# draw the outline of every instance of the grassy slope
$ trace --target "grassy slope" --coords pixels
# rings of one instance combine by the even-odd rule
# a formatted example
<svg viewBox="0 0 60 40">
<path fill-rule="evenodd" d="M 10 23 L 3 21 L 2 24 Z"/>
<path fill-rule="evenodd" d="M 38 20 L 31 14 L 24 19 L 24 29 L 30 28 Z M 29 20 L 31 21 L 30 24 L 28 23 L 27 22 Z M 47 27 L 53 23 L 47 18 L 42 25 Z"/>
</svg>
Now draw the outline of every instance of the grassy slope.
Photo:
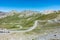
<svg viewBox="0 0 60 40">
<path fill-rule="evenodd" d="M 0 28 L 1 28 L 14 29 L 15 29 L 19 30 L 21 29 L 18 27 L 15 26 L 20 25 L 24 27 L 22 29 L 21 30 L 25 30 L 26 29 L 33 25 L 35 20 L 48 20 L 56 18 L 60 13 L 53 13 L 45 15 L 43 14 L 38 14 L 38 13 L 31 16 L 25 17 L 27 16 L 19 17 L 21 18 L 17 17 L 22 14 L 16 14 L 18 13 L 14 14 L 13 16 L 9 16 L 5 18 L 1 19 L 0 20 Z M 45 24 L 42 25 L 47 27 L 43 27 L 43 30 L 45 28 L 49 28 L 53 26 L 55 27 L 56 25 L 59 26 L 56 24 L 57 25 L 53 24 L 55 25 L 51 24 L 43 25 Z M 38 30 L 36 29 L 40 30 L 41 29 L 39 24 L 38 27 L 34 30 Z M 26 20 L 30 18 L 31 18 L 30 20 Z M 2 23 L 6 23 L 7 24 L 2 24 Z M 20 23 L 18 24 L 14 24 L 15 23 Z M 9 24 L 9 23 L 13 23 L 13 24 Z M 59 25 L 60 25 L 60 24 L 59 23 Z"/>
</svg>

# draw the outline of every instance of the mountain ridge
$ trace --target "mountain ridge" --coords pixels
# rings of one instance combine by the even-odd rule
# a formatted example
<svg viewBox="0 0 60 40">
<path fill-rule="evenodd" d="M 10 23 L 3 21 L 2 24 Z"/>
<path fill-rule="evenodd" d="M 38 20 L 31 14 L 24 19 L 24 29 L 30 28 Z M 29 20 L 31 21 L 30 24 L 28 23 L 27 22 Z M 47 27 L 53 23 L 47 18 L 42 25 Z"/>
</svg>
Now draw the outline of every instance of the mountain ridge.
<svg viewBox="0 0 60 40">
<path fill-rule="evenodd" d="M 59 19 L 60 21 L 59 17 L 60 19 L 60 12 L 59 11 L 57 12 L 53 11 L 55 12 L 47 14 L 46 15 L 42 13 L 36 12 L 35 14 L 33 11 L 31 16 L 29 12 L 32 12 L 30 11 L 26 13 L 24 12 L 25 13 L 21 12 L 20 13 L 18 12 L 12 12 L 10 15 L 10 12 L 7 16 L 6 14 L 6 17 L 2 18 L 0 18 L 0 28 L 5 28 L 10 30 L 14 29 L 12 30 L 24 30 L 29 29 L 32 25 L 33 27 L 33 25 L 36 20 L 40 20 L 38 23 L 38 25 L 36 29 L 34 30 L 39 29 L 40 30 L 42 26 L 46 26 L 42 28 L 48 28 L 46 29 L 53 28 L 55 27 L 53 26 L 57 27 L 55 26 L 60 26 L 60 23 L 57 22 L 60 22 Z M 24 28 L 20 29 L 21 25 L 23 27 Z M 57 19 L 56 21 L 54 20 Z M 47 21 L 50 20 L 49 22 Z M 28 16 L 28 14 L 29 14 L 29 15 Z M 59 16 L 58 17 L 58 15 L 59 15 Z M 44 20 L 46 21 L 43 21 Z M 41 21 L 41 22 L 40 23 L 40 21 Z M 53 23 L 52 24 L 52 22 L 53 22 Z M 17 23 L 18 23 L 18 24 L 17 25 Z"/>
</svg>

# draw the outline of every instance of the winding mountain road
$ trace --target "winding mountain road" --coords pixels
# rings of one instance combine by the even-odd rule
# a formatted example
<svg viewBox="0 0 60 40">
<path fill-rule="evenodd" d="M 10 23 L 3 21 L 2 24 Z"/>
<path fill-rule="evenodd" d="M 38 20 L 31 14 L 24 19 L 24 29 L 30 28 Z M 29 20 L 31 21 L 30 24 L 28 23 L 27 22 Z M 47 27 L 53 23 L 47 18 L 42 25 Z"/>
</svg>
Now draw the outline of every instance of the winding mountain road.
<svg viewBox="0 0 60 40">
<path fill-rule="evenodd" d="M 39 20 L 36 20 L 33 25 L 33 26 L 26 30 L 14 31 L 9 31 L 12 32 L 28 32 L 33 30 L 37 27 L 38 21 Z"/>
<path fill-rule="evenodd" d="M 45 22 L 46 20 L 36 20 L 33 25 L 34 25 L 27 29 L 26 30 L 19 30 L 19 31 L 16 30 L 14 31 L 14 30 L 11 30 L 9 31 L 11 34 L 12 32 L 29 32 L 33 30 L 37 27 L 38 21 L 40 21 L 40 22 Z M 54 20 L 54 21 L 50 20 L 47 21 L 48 23 L 52 23 L 52 22 L 55 23 L 57 21 L 58 22 L 58 20 Z M 54 22 L 55 21 L 55 22 Z M 60 21 L 59 21 L 60 22 Z"/>
</svg>

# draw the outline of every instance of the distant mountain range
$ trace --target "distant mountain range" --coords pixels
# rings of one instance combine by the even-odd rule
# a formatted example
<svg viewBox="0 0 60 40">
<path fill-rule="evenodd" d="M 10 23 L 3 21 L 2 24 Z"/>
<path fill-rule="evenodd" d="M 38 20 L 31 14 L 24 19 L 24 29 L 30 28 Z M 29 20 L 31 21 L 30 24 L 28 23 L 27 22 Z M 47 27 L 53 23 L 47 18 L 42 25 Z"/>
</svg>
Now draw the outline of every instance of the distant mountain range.
<svg viewBox="0 0 60 40">
<path fill-rule="evenodd" d="M 11 30 L 13 29 L 16 30 L 25 30 L 31 27 L 31 25 L 32 27 L 34 23 L 36 20 L 40 20 L 38 21 L 38 25 L 37 28 L 33 31 L 37 31 L 35 30 L 38 29 L 40 30 L 42 26 L 42 29 L 46 29 L 47 28 L 48 29 L 58 27 L 56 28 L 60 27 L 60 11 L 59 10 L 57 11 L 53 11 L 41 12 L 33 11 L 27 10 L 29 11 L 15 12 L 17 11 L 7 12 L 0 12 L 0 28 L 12 29 Z M 22 28 L 21 27 L 22 25 Z M 21 28 L 21 29 L 20 29 L 20 28 Z"/>
<path fill-rule="evenodd" d="M 8 13 L 4 12 L 1 12 L 0 10 L 0 16 L 2 16 Z"/>
</svg>

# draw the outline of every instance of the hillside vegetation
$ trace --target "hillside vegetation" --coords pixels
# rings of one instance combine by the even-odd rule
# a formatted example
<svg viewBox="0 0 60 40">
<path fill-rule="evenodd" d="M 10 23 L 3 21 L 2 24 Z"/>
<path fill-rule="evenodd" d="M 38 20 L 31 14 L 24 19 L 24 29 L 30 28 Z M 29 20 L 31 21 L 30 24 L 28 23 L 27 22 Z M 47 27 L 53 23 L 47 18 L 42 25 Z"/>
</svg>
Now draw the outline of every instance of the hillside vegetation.
<svg viewBox="0 0 60 40">
<path fill-rule="evenodd" d="M 11 13 L 9 16 L 2 18 L 0 18 L 0 28 L 3 28 L 4 30 L 4 28 L 12 30 L 12 29 L 15 30 L 25 30 L 31 27 L 32 25 L 33 27 L 34 22 L 37 20 L 43 20 L 41 21 L 45 20 L 45 22 L 42 22 L 38 21 L 38 25 L 36 29 L 33 31 L 41 30 L 42 27 L 43 31 L 45 29 L 55 28 L 60 26 L 60 23 L 54 23 L 56 22 L 52 23 L 46 22 L 49 20 L 53 20 L 53 22 L 55 18 L 56 20 L 57 16 L 59 19 L 58 15 L 60 15 L 60 12 L 59 11 L 57 12 L 46 14 L 46 15 L 42 13 L 34 12 L 30 12 L 32 11 L 28 12 L 27 11 L 25 12 L 19 12 L 21 13 L 15 12 Z M 57 20 L 58 20 L 58 19 L 57 18 Z M 41 25 L 42 25 L 42 26 L 41 27 Z"/>
</svg>

